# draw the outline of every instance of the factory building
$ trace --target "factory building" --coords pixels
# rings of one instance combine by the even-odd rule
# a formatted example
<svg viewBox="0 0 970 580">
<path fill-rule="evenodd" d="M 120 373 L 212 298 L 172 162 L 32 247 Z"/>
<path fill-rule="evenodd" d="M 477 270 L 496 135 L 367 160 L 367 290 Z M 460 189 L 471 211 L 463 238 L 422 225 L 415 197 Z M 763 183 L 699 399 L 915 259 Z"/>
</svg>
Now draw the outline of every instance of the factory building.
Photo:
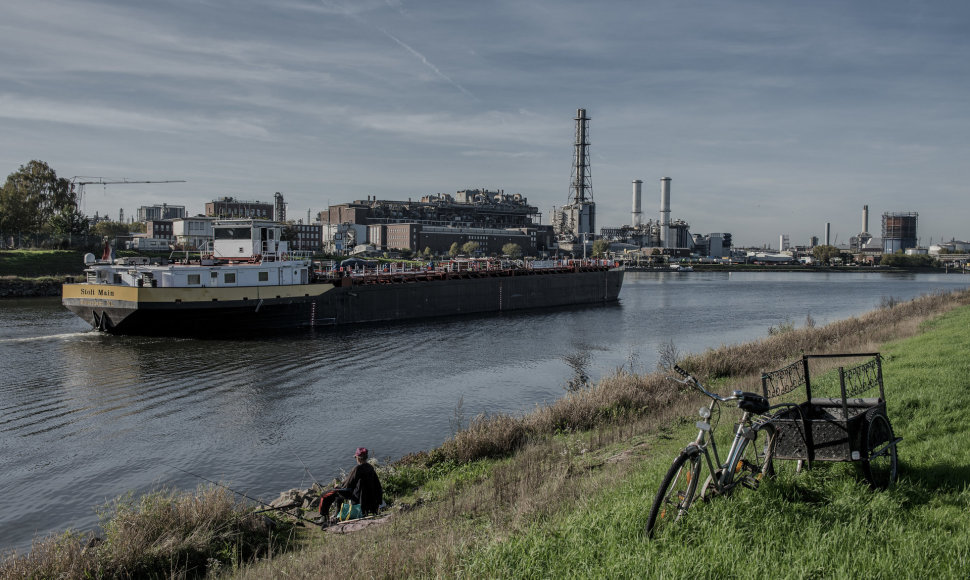
<svg viewBox="0 0 970 580">
<path fill-rule="evenodd" d="M 239 200 L 232 197 L 225 197 L 205 203 L 205 216 L 225 219 L 236 218 L 273 219 L 275 207 L 273 203 L 254 201 Z"/>
<path fill-rule="evenodd" d="M 633 181 L 631 225 L 615 227 L 605 227 L 600 230 L 601 237 L 614 243 L 628 245 L 637 248 L 656 248 L 668 255 L 682 257 L 693 255 L 718 258 L 730 257 L 731 251 L 731 233 L 691 234 L 689 223 L 681 219 L 671 219 L 671 177 L 663 177 L 660 181 L 660 209 L 657 221 L 648 220 L 644 223 L 642 217 L 642 181 L 638 179 Z"/>
<path fill-rule="evenodd" d="M 137 221 L 141 222 L 145 222 L 153 220 L 170 220 L 182 218 L 186 216 L 185 206 L 164 204 L 149 206 L 142 206 L 137 209 Z"/>
<path fill-rule="evenodd" d="M 375 197 L 332 206 L 319 214 L 324 233 L 324 241 L 339 252 L 347 251 L 357 245 L 368 244 L 380 251 L 396 249 L 401 250 L 422 251 L 427 248 L 436 253 L 446 253 L 454 243 L 478 242 L 482 253 L 498 254 L 505 243 L 517 243 L 527 256 L 555 251 L 556 246 L 551 226 L 538 225 L 539 211 L 520 194 L 506 194 L 503 190 L 465 189 L 452 194 L 441 193 L 424 196 L 418 201 L 379 200 Z"/>
<path fill-rule="evenodd" d="M 322 233 L 323 229 L 321 224 L 304 224 L 298 221 L 298 223 L 287 225 L 288 233 L 293 238 L 289 240 L 289 247 L 294 250 L 308 252 L 318 252 L 322 250 Z"/>
</svg>

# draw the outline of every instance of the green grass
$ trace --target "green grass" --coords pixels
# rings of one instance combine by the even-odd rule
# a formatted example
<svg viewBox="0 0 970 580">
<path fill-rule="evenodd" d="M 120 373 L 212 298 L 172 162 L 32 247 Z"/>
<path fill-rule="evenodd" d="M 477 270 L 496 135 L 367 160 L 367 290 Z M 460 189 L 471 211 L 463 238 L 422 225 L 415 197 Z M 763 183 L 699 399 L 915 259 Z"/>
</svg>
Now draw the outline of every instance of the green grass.
<svg viewBox="0 0 970 580">
<path fill-rule="evenodd" d="M 905 438 L 899 447 L 900 477 L 894 489 L 873 493 L 851 463 L 818 464 L 809 472 L 765 482 L 757 492 L 746 490 L 729 499 L 696 504 L 688 516 L 650 541 L 642 535 L 646 516 L 662 475 L 680 446 L 693 437 L 695 431 L 686 424 L 621 485 L 604 489 L 552 518 L 535 521 L 520 532 L 462 553 L 458 567 L 468 577 L 659 577 L 700 578 L 764 577 L 778 578 L 833 577 L 963 577 L 970 564 L 970 431 L 964 413 L 970 406 L 969 309 L 965 307 L 928 324 L 929 333 L 883 346 L 888 412 L 896 434 Z"/>
<path fill-rule="evenodd" d="M 23 278 L 31 278 L 66 275 L 77 275 L 82 273 L 84 268 L 83 259 L 84 252 L 67 250 L 12 250 L 10 251 L 0 251 L 0 276 L 11 276 Z"/>
</svg>

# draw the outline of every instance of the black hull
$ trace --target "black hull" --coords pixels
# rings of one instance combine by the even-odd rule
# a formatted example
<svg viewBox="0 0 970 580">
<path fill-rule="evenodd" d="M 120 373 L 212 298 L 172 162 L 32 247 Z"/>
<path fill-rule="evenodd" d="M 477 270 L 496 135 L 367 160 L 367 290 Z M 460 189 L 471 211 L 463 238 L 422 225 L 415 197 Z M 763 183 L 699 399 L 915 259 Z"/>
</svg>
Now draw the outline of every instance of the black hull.
<svg viewBox="0 0 970 580">
<path fill-rule="evenodd" d="M 180 336 L 222 336 L 318 327 L 524 310 L 554 307 L 610 303 L 617 300 L 623 278 L 623 270 L 592 269 L 578 272 L 549 271 L 521 272 L 507 275 L 470 274 L 465 277 L 358 284 L 343 278 L 344 285 L 332 286 L 329 282 L 308 285 L 309 294 L 241 300 L 117 301 L 105 300 L 96 305 L 85 304 L 83 300 L 69 300 L 65 291 L 65 305 L 96 328 L 114 334 Z"/>
</svg>

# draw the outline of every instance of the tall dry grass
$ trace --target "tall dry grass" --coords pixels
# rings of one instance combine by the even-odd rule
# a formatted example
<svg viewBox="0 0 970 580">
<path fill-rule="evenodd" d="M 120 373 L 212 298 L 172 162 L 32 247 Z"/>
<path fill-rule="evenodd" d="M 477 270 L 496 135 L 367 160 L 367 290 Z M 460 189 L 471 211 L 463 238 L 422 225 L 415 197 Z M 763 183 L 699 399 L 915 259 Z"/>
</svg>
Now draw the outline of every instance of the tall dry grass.
<svg viewBox="0 0 970 580">
<path fill-rule="evenodd" d="M 571 390 L 560 400 L 520 417 L 502 414 L 478 416 L 471 421 L 468 428 L 455 434 L 430 459 L 465 462 L 477 459 L 509 456 L 530 440 L 556 433 L 587 430 L 597 426 L 653 415 L 674 409 L 691 397 L 661 374 L 640 375 L 620 369 L 587 389 Z M 777 368 L 806 353 L 856 352 L 876 349 L 875 345 L 890 339 L 913 336 L 926 319 L 960 306 L 970 304 L 970 292 L 928 294 L 907 302 L 890 302 L 882 307 L 860 316 L 834 322 L 821 327 L 810 325 L 800 329 L 790 328 L 755 341 L 712 348 L 698 354 L 687 354 L 678 363 L 696 376 L 711 380 L 726 378 L 736 379 L 739 386 L 752 389 L 761 373 Z"/>
<path fill-rule="evenodd" d="M 225 488 L 209 485 L 188 493 L 166 489 L 135 498 L 130 494 L 105 505 L 100 514 L 103 537 L 70 532 L 37 540 L 26 555 L 10 554 L 0 565 L 0 578 L 132 578 L 155 577 L 199 577 L 214 569 L 236 566 L 260 556 L 269 556 L 280 542 L 275 524 L 264 516 L 252 513 L 252 507 L 239 501 Z"/>
</svg>

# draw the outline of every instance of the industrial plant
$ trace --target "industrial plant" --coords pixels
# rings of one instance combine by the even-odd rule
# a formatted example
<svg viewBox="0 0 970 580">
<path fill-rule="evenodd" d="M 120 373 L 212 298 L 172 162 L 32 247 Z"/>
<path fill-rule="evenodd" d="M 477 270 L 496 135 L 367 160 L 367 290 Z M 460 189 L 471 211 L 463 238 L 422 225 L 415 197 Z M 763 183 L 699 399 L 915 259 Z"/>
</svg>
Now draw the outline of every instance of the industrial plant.
<svg viewBox="0 0 970 580">
<path fill-rule="evenodd" d="M 689 222 L 672 214 L 672 177 L 659 177 L 659 210 L 655 218 L 644 219 L 643 180 L 633 179 L 630 224 L 597 228 L 590 167 L 589 116 L 583 107 L 574 116 L 575 136 L 568 198 L 564 206 L 552 208 L 548 224 L 542 224 L 542 212 L 523 195 L 485 187 L 461 189 L 453 193 L 429 193 L 417 199 L 395 200 L 372 197 L 333 205 L 313 216 L 309 210 L 305 218 L 289 222 L 288 235 L 296 249 L 339 254 L 427 253 L 440 254 L 453 252 L 455 247 L 474 247 L 474 255 L 502 255 L 513 243 L 523 255 L 541 257 L 558 255 L 591 256 L 593 243 L 600 239 L 599 252 L 605 240 L 610 256 L 630 264 L 655 266 L 661 263 L 689 260 L 724 262 L 807 263 L 813 260 L 813 249 L 823 244 L 852 255 L 855 261 L 877 263 L 883 254 L 932 252 L 958 256 L 965 252 L 967 243 L 954 241 L 922 249 L 919 244 L 917 212 L 887 212 L 882 215 L 881 238 L 869 233 L 869 205 L 863 205 L 861 231 L 838 245 L 838 236 L 832 237 L 831 223 L 824 223 L 821 240 L 815 235 L 803 245 L 792 244 L 788 234 L 779 234 L 777 248 L 735 249 L 730 232 L 692 233 Z M 212 218 L 264 218 L 286 223 L 286 204 L 278 191 L 272 203 L 223 197 L 205 204 L 205 216 L 187 217 L 183 206 L 162 205 L 139 208 L 138 215 L 148 226 L 142 240 L 131 240 L 138 247 L 163 247 L 173 242 L 179 247 L 201 247 L 211 232 Z"/>
</svg>

